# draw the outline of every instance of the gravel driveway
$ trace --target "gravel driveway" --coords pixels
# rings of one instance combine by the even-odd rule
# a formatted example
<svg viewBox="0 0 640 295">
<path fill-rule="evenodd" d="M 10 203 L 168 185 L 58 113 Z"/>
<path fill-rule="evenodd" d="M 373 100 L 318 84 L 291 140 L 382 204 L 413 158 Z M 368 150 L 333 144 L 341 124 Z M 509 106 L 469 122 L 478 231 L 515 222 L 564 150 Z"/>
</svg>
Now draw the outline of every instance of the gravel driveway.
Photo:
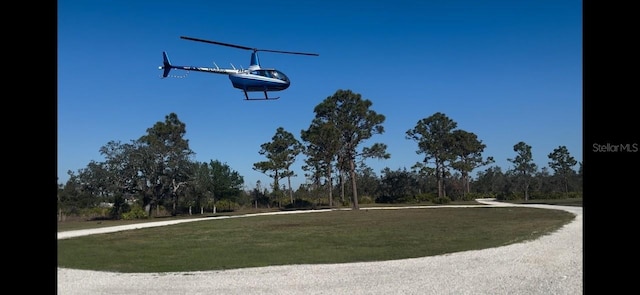
<svg viewBox="0 0 640 295">
<path fill-rule="evenodd" d="M 575 220 L 553 233 L 535 240 L 500 247 L 419 258 L 374 262 L 316 265 L 289 265 L 214 271 L 159 273 L 119 273 L 58 268 L 57 275 L 57 294 L 154 294 L 306 294 L 515 294 L 583 294 L 583 220 L 582 207 L 542 205 L 509 205 L 486 199 L 478 200 L 490 206 L 524 206 L 565 210 L 577 215 Z M 94 233 L 89 230 L 59 233 L 58 239 Z M 101 228 L 97 233 L 109 231 Z M 115 230 L 127 230 L 125 226 Z M 155 222 L 153 226 L 163 225 Z"/>
</svg>

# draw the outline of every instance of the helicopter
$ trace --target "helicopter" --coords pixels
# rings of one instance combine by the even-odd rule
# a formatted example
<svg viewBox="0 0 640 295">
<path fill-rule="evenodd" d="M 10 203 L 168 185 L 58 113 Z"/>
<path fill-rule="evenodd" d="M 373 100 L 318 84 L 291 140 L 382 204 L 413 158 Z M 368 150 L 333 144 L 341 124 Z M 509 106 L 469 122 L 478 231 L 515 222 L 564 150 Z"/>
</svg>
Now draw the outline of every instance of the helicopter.
<svg viewBox="0 0 640 295">
<path fill-rule="evenodd" d="M 195 71 L 228 75 L 233 87 L 243 91 L 246 100 L 274 100 L 280 97 L 269 97 L 267 92 L 279 91 L 287 89 L 290 85 L 290 80 L 284 73 L 274 68 L 261 68 L 258 56 L 258 51 L 288 54 L 315 56 L 320 56 L 316 53 L 311 53 L 287 51 L 265 49 L 261 49 L 245 46 L 202 39 L 184 36 L 180 36 L 181 39 L 225 46 L 252 51 L 251 55 L 250 66 L 246 69 L 238 69 L 231 64 L 232 68 L 219 68 L 214 62 L 215 68 L 190 66 L 180 66 L 171 64 L 166 52 L 163 52 L 163 65 L 158 68 L 163 71 L 162 78 L 167 78 L 172 68 L 189 71 Z M 250 98 L 248 92 L 264 92 L 264 98 Z"/>
</svg>

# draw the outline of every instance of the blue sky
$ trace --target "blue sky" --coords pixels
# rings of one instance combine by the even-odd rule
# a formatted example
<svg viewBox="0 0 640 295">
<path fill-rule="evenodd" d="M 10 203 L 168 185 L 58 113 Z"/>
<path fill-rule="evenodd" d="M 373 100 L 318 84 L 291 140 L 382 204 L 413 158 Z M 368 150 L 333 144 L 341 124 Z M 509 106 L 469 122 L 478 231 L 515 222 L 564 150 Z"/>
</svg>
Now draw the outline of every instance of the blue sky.
<svg viewBox="0 0 640 295">
<path fill-rule="evenodd" d="M 187 126 L 186 136 L 198 162 L 220 160 L 244 177 L 246 188 L 252 189 L 259 179 L 265 185 L 273 182 L 267 176 L 252 169 L 254 163 L 265 160 L 258 152 L 261 144 L 270 141 L 279 126 L 300 138 L 300 131 L 308 128 L 314 116 L 313 108 L 339 89 L 349 89 L 372 101 L 371 109 L 385 116 L 384 133 L 369 140 L 387 144 L 391 159 L 366 161 L 379 176 L 382 168 L 407 169 L 424 158 L 416 152 L 418 144 L 405 138 L 405 133 L 420 120 L 440 111 L 458 123 L 458 128 L 475 133 L 486 146 L 484 157 L 492 156 L 504 171 L 513 167 L 507 159 L 516 157 L 512 147 L 522 140 L 532 147 L 533 158 L 540 168 L 548 166 L 548 153 L 564 145 L 578 162 L 583 159 L 582 100 L 582 1 L 465 1 L 459 0 L 443 1 L 253 1 L 81 1 L 59 0 L 58 5 L 58 76 L 57 167 L 59 183 L 66 183 L 68 170 L 76 172 L 92 161 L 104 161 L 98 150 L 112 139 L 127 143 L 145 134 L 146 130 L 172 112 Z M 192 71 L 184 78 L 161 78 L 162 51 L 166 51 L 173 64 L 194 66 L 249 67 L 250 51 L 184 40 L 181 35 L 265 49 L 319 53 L 318 57 L 260 52 L 260 65 L 279 69 L 292 80 L 289 89 L 271 94 L 281 97 L 275 101 L 243 101 L 244 93 L 232 87 L 227 76 Z M 302 155 L 297 158 L 294 188 L 305 182 Z M 185 75 L 185 71 L 173 70 L 170 74 Z"/>
</svg>

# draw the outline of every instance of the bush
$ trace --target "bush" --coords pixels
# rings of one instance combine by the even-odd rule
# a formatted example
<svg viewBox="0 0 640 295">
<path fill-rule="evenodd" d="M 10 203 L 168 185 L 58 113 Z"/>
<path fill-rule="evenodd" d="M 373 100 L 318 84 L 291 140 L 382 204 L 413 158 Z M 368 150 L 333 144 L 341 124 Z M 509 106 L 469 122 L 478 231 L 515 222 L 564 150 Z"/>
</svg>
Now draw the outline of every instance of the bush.
<svg viewBox="0 0 640 295">
<path fill-rule="evenodd" d="M 112 219 L 120 219 L 122 215 L 123 214 L 129 212 L 131 209 L 131 207 L 125 200 L 122 196 L 116 196 L 113 204 L 109 213 Z"/>
<path fill-rule="evenodd" d="M 432 204 L 437 197 L 437 195 L 433 193 L 423 193 L 415 196 L 416 201 L 419 203 L 424 202 L 432 202 Z"/>
<path fill-rule="evenodd" d="M 89 220 L 106 220 L 111 219 L 110 212 L 111 208 L 99 207 L 94 207 L 92 208 L 84 209 L 83 208 L 79 214 L 81 216 L 86 216 L 88 221 Z"/>
<path fill-rule="evenodd" d="M 566 198 L 582 198 L 583 196 L 582 192 L 568 192 L 566 196 Z"/>
<path fill-rule="evenodd" d="M 446 197 L 438 197 L 433 200 L 433 203 L 436 204 L 447 204 L 451 202 L 451 200 L 450 198 L 445 196 Z"/>
<path fill-rule="evenodd" d="M 218 212 L 232 212 L 238 210 L 241 206 L 235 202 L 229 200 L 223 199 L 224 200 L 220 200 L 215 203 L 217 213 Z"/>
<path fill-rule="evenodd" d="M 514 192 L 501 192 L 496 195 L 496 199 L 499 200 L 503 201 L 507 201 L 520 200 L 525 198 Z"/>
<path fill-rule="evenodd" d="M 148 218 L 147 214 L 142 207 L 136 204 L 131 206 L 129 211 L 121 214 L 121 218 L 125 220 L 144 219 Z"/>
<path fill-rule="evenodd" d="M 283 208 L 286 209 L 315 209 L 315 204 L 307 200 L 297 198 L 299 199 L 295 199 L 293 203 L 288 204 Z"/>
<path fill-rule="evenodd" d="M 366 196 L 366 195 L 364 196 L 359 196 L 359 201 L 358 199 L 359 204 L 370 204 L 375 202 L 371 196 Z"/>
<path fill-rule="evenodd" d="M 395 200 L 390 196 L 384 195 L 380 195 L 382 196 L 378 196 L 375 201 L 377 203 L 393 203 Z"/>
<path fill-rule="evenodd" d="M 487 193 L 469 192 L 471 193 L 466 193 L 464 197 L 459 200 L 466 201 L 471 201 L 477 199 L 491 198 L 495 198 L 497 197 L 493 194 L 491 193 Z"/>
<path fill-rule="evenodd" d="M 530 201 L 531 200 L 535 200 L 556 199 L 581 198 L 582 194 L 579 192 L 567 192 L 569 193 L 561 192 L 553 192 L 549 193 L 535 192 L 531 192 L 529 196 Z"/>
</svg>

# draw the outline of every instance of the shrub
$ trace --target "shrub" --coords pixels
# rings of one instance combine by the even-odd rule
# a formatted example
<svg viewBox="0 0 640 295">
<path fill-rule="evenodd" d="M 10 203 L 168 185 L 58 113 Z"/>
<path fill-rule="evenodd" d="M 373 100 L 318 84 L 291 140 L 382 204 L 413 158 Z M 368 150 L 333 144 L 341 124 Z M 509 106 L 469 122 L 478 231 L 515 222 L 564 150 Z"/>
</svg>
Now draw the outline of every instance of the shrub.
<svg viewBox="0 0 640 295">
<path fill-rule="evenodd" d="M 535 200 L 556 199 L 579 198 L 583 195 L 579 192 L 569 192 L 567 193 L 563 192 L 559 192 L 555 191 L 557 192 L 546 193 L 540 192 L 531 192 L 529 198 L 531 200 Z"/>
<path fill-rule="evenodd" d="M 436 204 L 447 204 L 451 202 L 451 200 L 450 198 L 445 196 L 446 197 L 438 197 L 433 200 L 433 203 Z"/>
<path fill-rule="evenodd" d="M 390 196 L 384 195 L 380 195 L 382 196 L 378 196 L 375 201 L 377 203 L 392 203 L 394 201 L 392 197 Z"/>
<path fill-rule="evenodd" d="M 86 216 L 87 220 L 106 220 L 111 219 L 110 214 L 110 208 L 100 207 L 94 207 L 92 208 L 84 209 L 83 208 L 79 214 L 81 216 Z"/>
<path fill-rule="evenodd" d="M 582 192 L 568 192 L 566 197 L 569 198 L 582 198 L 583 196 Z"/>
<path fill-rule="evenodd" d="M 131 206 L 129 211 L 121 214 L 121 218 L 125 220 L 144 219 L 149 217 L 142 207 L 136 204 Z"/>
<path fill-rule="evenodd" d="M 359 204 L 370 204 L 375 202 L 371 196 L 366 196 L 366 195 L 364 196 L 359 196 Z"/>
<path fill-rule="evenodd" d="M 470 192 L 471 193 L 467 193 L 462 196 L 461 196 L 459 200 L 464 201 L 471 201 L 480 198 L 489 198 L 484 195 L 485 194 L 480 193 Z"/>
<path fill-rule="evenodd" d="M 232 212 L 238 210 L 241 206 L 235 202 L 229 200 L 223 199 L 224 200 L 219 200 L 215 203 L 216 209 L 219 212 Z"/>
<path fill-rule="evenodd" d="M 434 202 L 434 201 L 437 196 L 436 194 L 432 193 L 423 193 L 415 196 L 415 198 L 418 203 L 425 202 Z"/>
<path fill-rule="evenodd" d="M 521 196 L 518 194 L 514 192 L 501 192 L 496 195 L 496 199 L 499 200 L 506 200 L 508 201 L 525 199 Z"/>
<path fill-rule="evenodd" d="M 288 209 L 315 209 L 315 204 L 307 200 L 297 198 L 299 199 L 295 199 L 293 203 L 288 204 L 283 208 Z"/>
</svg>

